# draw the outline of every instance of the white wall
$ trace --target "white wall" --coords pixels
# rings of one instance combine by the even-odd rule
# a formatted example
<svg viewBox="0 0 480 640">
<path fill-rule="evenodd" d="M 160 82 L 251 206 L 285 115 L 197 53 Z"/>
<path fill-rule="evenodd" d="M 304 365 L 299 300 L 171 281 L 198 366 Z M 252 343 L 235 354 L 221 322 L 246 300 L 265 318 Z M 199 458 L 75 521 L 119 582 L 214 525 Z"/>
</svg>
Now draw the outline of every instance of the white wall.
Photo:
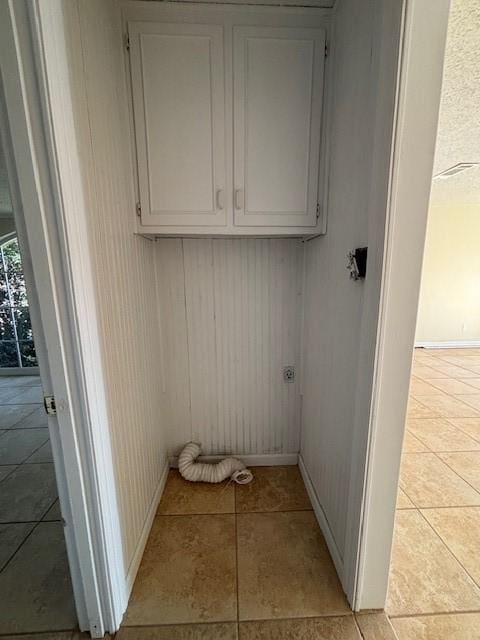
<svg viewBox="0 0 480 640">
<path fill-rule="evenodd" d="M 480 253 L 478 249 L 480 241 L 480 205 L 476 204 L 431 205 L 429 211 L 416 334 L 416 343 L 475 342 L 480 343 Z"/>
<path fill-rule="evenodd" d="M 114 0 L 78 0 L 65 5 L 69 31 L 71 83 L 76 93 L 74 103 L 80 158 L 88 207 L 88 235 L 85 239 L 85 252 L 89 252 L 92 260 L 98 306 L 104 374 L 119 506 L 125 573 L 129 571 L 146 522 L 148 511 L 155 497 L 166 463 L 166 449 L 162 430 L 163 396 L 158 393 L 158 382 L 162 376 L 157 312 L 152 300 L 155 296 L 154 244 L 132 233 L 135 204 L 128 133 L 128 115 L 121 30 L 117 5 Z"/>
<path fill-rule="evenodd" d="M 343 585 L 352 601 L 354 594 L 356 551 L 352 548 L 358 541 L 365 459 L 367 444 L 380 279 L 383 250 L 383 231 L 385 220 L 385 201 L 380 196 L 385 193 L 390 141 L 392 133 L 395 57 L 400 9 L 390 25 L 382 25 L 383 9 L 379 3 L 345 0 L 337 4 L 333 53 L 335 63 L 333 121 L 332 125 L 328 228 L 326 236 L 310 241 L 307 246 L 306 260 L 304 350 L 304 376 L 301 447 L 301 457 L 314 492 L 324 530 Z M 366 281 L 351 281 L 346 269 L 347 253 L 354 248 L 368 245 L 370 241 Z M 384 60 L 386 77 L 381 91 L 376 89 L 381 65 L 375 66 L 382 37 L 388 38 L 393 60 Z M 386 142 L 380 137 L 374 143 L 377 100 L 383 109 L 378 116 Z M 370 179 L 376 152 L 381 171 L 372 187 Z M 372 292 L 369 309 L 364 309 L 364 298 L 367 290 Z M 370 217 L 374 225 L 371 234 L 369 229 Z"/>
<path fill-rule="evenodd" d="M 478 250 L 480 238 L 480 165 L 445 179 L 435 179 L 432 185 L 418 315 L 416 338 L 417 344 L 466 343 L 480 341 L 480 256 Z M 479 161 L 480 135 L 478 108 L 480 101 L 480 5 L 478 0 L 452 0 L 449 18 L 434 170 L 434 176 L 458 163 Z"/>
<path fill-rule="evenodd" d="M 300 331 L 303 245 L 297 239 L 163 239 L 156 242 L 155 251 L 159 306 L 164 349 L 164 377 L 162 386 L 167 404 L 166 416 L 170 454 L 177 454 L 184 443 L 191 440 L 201 442 L 205 453 L 266 454 L 296 453 L 299 449 L 300 419 L 299 371 L 300 367 Z M 295 365 L 297 374 L 295 383 L 284 383 L 283 365 Z"/>
</svg>

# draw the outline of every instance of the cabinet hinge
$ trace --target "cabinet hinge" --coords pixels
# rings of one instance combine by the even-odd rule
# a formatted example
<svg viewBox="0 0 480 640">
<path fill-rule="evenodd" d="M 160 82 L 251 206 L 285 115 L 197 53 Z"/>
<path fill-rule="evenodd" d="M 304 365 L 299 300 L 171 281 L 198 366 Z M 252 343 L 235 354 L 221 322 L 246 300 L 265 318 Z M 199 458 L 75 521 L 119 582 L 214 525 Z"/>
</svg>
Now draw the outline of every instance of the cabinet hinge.
<svg viewBox="0 0 480 640">
<path fill-rule="evenodd" d="M 54 396 L 45 396 L 44 399 L 44 405 L 47 415 L 52 416 L 56 416 L 57 414 L 56 405 Z"/>
<path fill-rule="evenodd" d="M 327 41 L 325 41 L 325 58 L 327 58 L 329 54 L 329 46 Z"/>
<path fill-rule="evenodd" d="M 321 204 L 317 203 L 316 210 L 316 218 L 318 221 L 320 214 L 320 205 Z"/>
<path fill-rule="evenodd" d="M 125 33 L 124 42 L 125 48 L 128 52 L 130 49 L 130 41 L 128 33 L 126 35 Z"/>
<path fill-rule="evenodd" d="M 136 215 L 139 217 L 141 217 L 141 204 L 142 203 L 138 202 L 136 204 Z"/>
</svg>

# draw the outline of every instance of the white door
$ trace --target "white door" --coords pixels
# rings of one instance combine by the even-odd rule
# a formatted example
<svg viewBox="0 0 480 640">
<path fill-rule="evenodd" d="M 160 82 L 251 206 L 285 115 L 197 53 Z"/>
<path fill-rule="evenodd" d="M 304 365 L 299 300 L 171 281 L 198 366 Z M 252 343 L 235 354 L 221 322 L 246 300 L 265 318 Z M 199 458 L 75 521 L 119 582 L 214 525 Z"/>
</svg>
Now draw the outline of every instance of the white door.
<svg viewBox="0 0 480 640">
<path fill-rule="evenodd" d="M 325 46 L 325 30 L 317 28 L 234 27 L 234 190 L 235 224 L 245 226 L 315 226 L 317 217 L 318 187 Z"/>
<path fill-rule="evenodd" d="M 223 26 L 213 25 L 129 22 L 129 29 L 134 115 L 142 225 L 225 225 L 225 186 L 223 32 Z"/>
</svg>

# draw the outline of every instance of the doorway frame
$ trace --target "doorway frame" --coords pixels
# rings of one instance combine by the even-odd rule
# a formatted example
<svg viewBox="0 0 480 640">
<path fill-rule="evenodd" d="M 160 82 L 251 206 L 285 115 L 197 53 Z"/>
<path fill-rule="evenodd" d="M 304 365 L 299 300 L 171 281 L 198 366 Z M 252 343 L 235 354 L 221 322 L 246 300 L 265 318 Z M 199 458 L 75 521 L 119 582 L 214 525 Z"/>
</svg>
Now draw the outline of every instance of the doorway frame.
<svg viewBox="0 0 480 640">
<path fill-rule="evenodd" d="M 363 502 L 356 569 L 356 589 L 353 600 L 353 610 L 384 609 L 387 598 L 396 504 L 413 354 L 420 287 L 441 93 L 450 0 L 406 0 L 401 60 L 393 141 L 382 265 L 380 303 L 375 350 L 374 371 L 365 467 L 353 478 L 363 486 Z M 368 349 L 369 339 L 368 326 L 362 333 L 360 351 Z"/>
<path fill-rule="evenodd" d="M 83 254 L 88 253 L 81 243 L 86 236 L 77 223 L 78 246 L 72 246 L 71 235 L 65 231 L 72 221 L 75 208 L 69 214 L 64 200 L 69 196 L 72 184 L 61 184 L 50 119 L 51 113 L 44 66 L 44 51 L 40 13 L 53 20 L 61 19 L 61 4 L 52 0 L 0 0 L 0 121 L 19 242 L 22 248 L 27 285 L 30 280 L 30 306 L 44 394 L 55 396 L 57 415 L 49 418 L 49 427 L 72 583 L 80 630 L 89 632 L 94 637 L 101 637 L 119 627 L 127 600 L 118 511 L 99 340 L 92 318 L 97 317 L 90 270 L 85 267 Z"/>
<path fill-rule="evenodd" d="M 2 114 L 9 127 L 11 154 L 10 171 L 16 175 L 17 227 L 30 254 L 38 301 L 45 342 L 42 375 L 45 393 L 57 397 L 58 417 L 50 425 L 70 564 L 80 626 L 96 637 L 118 628 L 128 599 L 125 578 L 105 394 L 100 343 L 95 324 L 96 308 L 90 267 L 82 254 L 83 215 L 73 216 L 66 205 L 81 189 L 73 167 L 70 184 L 61 184 L 50 122 L 50 98 L 42 62 L 44 58 L 40 13 L 54 23 L 61 18 L 61 0 L 0 0 L 0 51 L 6 74 L 2 74 L 5 102 Z M 406 0 L 401 71 L 392 157 L 385 237 L 375 239 L 380 250 L 380 313 L 375 337 L 366 313 L 362 327 L 360 353 L 368 353 L 373 340 L 375 344 L 374 385 L 370 400 L 370 422 L 368 432 L 359 432 L 360 448 L 354 447 L 351 495 L 356 498 L 348 535 L 350 583 L 355 585 L 350 601 L 354 609 L 383 609 L 386 599 L 396 497 L 408 391 L 440 94 L 449 0 Z M 363 407 L 357 407 L 356 418 L 360 424 Z M 371 295 L 379 290 L 373 279 Z M 360 514 L 355 513 L 361 501 Z"/>
</svg>

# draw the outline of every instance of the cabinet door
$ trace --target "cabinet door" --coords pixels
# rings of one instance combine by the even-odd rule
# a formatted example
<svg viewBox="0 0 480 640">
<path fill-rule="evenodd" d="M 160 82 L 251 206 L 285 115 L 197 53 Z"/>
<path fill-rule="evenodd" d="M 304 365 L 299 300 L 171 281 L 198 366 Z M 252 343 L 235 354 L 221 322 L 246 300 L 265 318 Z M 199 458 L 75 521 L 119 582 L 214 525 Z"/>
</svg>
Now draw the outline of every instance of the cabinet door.
<svg viewBox="0 0 480 640">
<path fill-rule="evenodd" d="M 225 161 L 224 138 L 225 126 L 224 103 L 223 26 L 214 25 L 130 22 L 129 30 L 134 117 L 142 225 L 166 226 L 225 225 Z"/>
<path fill-rule="evenodd" d="M 234 34 L 234 186 L 235 224 L 251 226 L 315 226 L 317 217 L 318 185 L 325 48 L 325 30 L 314 28 L 234 27 Z"/>
</svg>

